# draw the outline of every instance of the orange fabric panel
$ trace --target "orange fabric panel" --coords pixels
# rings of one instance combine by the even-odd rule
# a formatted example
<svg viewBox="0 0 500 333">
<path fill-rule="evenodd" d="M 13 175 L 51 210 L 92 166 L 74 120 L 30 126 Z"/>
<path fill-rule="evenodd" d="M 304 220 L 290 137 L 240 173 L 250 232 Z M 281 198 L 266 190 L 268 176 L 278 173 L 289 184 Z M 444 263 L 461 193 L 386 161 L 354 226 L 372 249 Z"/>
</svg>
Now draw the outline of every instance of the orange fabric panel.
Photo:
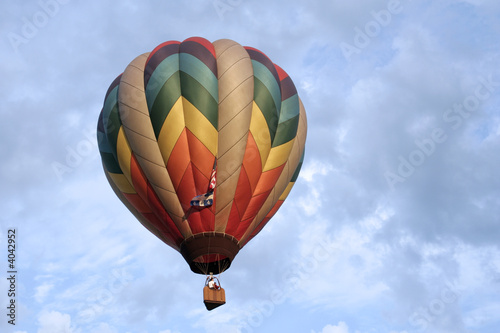
<svg viewBox="0 0 500 333">
<path fill-rule="evenodd" d="M 189 146 L 187 136 L 187 129 L 185 128 L 179 137 L 173 149 L 166 166 L 171 179 L 175 189 L 178 193 L 181 181 L 185 175 L 186 171 L 190 162 Z"/>
<path fill-rule="evenodd" d="M 266 192 L 270 191 L 275 185 L 284 168 L 285 164 L 283 164 L 283 165 L 274 169 L 267 171 L 263 173 L 262 174 L 257 185 L 257 186 L 254 191 L 254 195 L 257 195 Z"/>
<path fill-rule="evenodd" d="M 214 163 L 214 156 L 206 146 L 187 128 L 187 135 L 189 146 L 189 154 L 195 170 L 199 170 L 203 176 L 205 176 L 206 180 L 195 177 L 196 186 L 199 191 L 205 191 L 208 187 L 208 181 L 212 172 Z"/>
</svg>

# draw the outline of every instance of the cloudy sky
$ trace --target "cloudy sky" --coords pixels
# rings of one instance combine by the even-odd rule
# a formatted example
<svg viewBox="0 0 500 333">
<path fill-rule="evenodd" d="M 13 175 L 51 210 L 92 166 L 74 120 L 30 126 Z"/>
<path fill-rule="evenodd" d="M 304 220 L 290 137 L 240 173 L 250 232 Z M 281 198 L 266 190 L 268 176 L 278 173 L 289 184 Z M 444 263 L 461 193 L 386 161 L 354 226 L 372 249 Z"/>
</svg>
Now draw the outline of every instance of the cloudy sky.
<svg viewBox="0 0 500 333">
<path fill-rule="evenodd" d="M 0 13 L 0 132 L 1 140 L 0 295 L 0 331 L 23 333 L 176 333 L 205 332 L 410 333 L 414 332 L 497 333 L 500 329 L 500 44 L 500 3 L 496 0 L 442 0 L 301 1 L 225 0 L 151 1 L 146 4 L 128 0 L 120 1 L 35 0 L 2 2 Z M 230 269 L 220 277 L 227 296 L 227 305 L 207 313 L 201 300 L 204 277 L 191 273 L 182 256 L 144 229 L 118 200 L 105 180 L 95 138 L 96 121 L 108 86 L 133 58 L 168 40 L 183 40 L 192 36 L 201 36 L 213 41 L 224 37 L 261 50 L 290 74 L 306 107 L 309 128 L 304 165 L 300 177 L 285 204 L 264 230 L 239 253 Z M 8 323 L 9 287 L 7 240 L 11 228 L 16 232 L 15 326 Z"/>
</svg>

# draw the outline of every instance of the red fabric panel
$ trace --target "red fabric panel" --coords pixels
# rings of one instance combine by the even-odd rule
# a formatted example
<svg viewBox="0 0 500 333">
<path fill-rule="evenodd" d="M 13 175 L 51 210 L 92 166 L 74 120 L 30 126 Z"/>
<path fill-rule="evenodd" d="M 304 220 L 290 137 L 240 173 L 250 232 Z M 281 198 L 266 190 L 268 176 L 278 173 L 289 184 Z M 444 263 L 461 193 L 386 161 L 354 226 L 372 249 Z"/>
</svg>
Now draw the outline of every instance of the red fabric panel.
<svg viewBox="0 0 500 333">
<path fill-rule="evenodd" d="M 196 193 L 196 191 L 193 176 L 192 165 L 193 164 L 189 163 L 181 180 L 178 187 L 177 191 L 177 195 L 184 211 L 187 211 L 190 207 L 190 201 L 197 195 L 202 193 Z"/>
<path fill-rule="evenodd" d="M 279 66 L 275 64 L 274 65 L 277 71 L 280 81 L 283 81 L 287 76 L 288 78 L 288 74 Z"/>
<path fill-rule="evenodd" d="M 243 165 L 245 168 L 249 180 L 251 191 L 253 192 L 258 182 L 262 172 L 263 168 L 258 147 L 251 133 L 249 132 L 246 149 L 243 161 Z"/>
<path fill-rule="evenodd" d="M 245 220 L 250 218 L 253 219 L 257 214 L 271 192 L 271 190 L 268 191 L 260 194 L 252 197 L 252 198 L 241 220 Z"/>
<path fill-rule="evenodd" d="M 215 206 L 213 206 L 202 209 L 200 213 L 202 223 L 202 227 L 204 231 L 208 232 L 209 231 L 214 231 L 215 229 L 215 215 L 213 211 L 214 207 Z"/>
<path fill-rule="evenodd" d="M 156 223 L 160 222 L 160 225 L 154 224 L 158 229 L 163 224 L 171 234 L 173 238 L 178 246 L 183 240 L 183 238 L 173 221 L 168 214 L 156 194 L 147 180 L 134 155 L 132 153 L 131 164 L 131 174 L 133 185 L 139 196 L 155 215 L 159 219 Z"/>
<path fill-rule="evenodd" d="M 161 234 L 165 237 L 167 241 L 167 245 L 171 246 L 172 247 L 178 251 L 180 251 L 180 243 L 178 238 L 174 237 L 174 235 L 172 235 L 171 231 L 166 229 L 159 219 L 157 218 L 155 214 L 151 213 L 145 213 L 143 214 L 142 214 L 148 221 L 156 227 Z"/>
<path fill-rule="evenodd" d="M 144 202 L 138 194 L 123 193 L 122 191 L 122 193 L 125 197 L 132 205 L 139 212 L 144 215 L 144 213 L 150 213 L 151 211 L 150 207 Z"/>
<path fill-rule="evenodd" d="M 132 184 L 138 195 L 146 202 L 147 202 L 147 180 L 140 167 L 134 154 L 132 152 L 130 165 L 131 171 Z"/>
<path fill-rule="evenodd" d="M 190 162 L 187 168 L 177 190 L 177 195 L 181 203 L 183 209 L 185 213 L 191 208 L 190 201 L 196 196 L 203 193 L 196 193 L 195 185 L 193 175 L 193 170 L 192 165 Z M 198 211 L 191 211 L 188 217 L 188 222 L 194 234 L 199 233 L 204 231 L 202 224 L 201 217 Z"/>
<path fill-rule="evenodd" d="M 241 217 L 244 212 L 250 201 L 252 196 L 252 192 L 249 180 L 247 175 L 246 168 L 242 166 L 239 177 L 237 187 L 234 198 L 234 202 L 239 213 L 239 220 L 241 220 Z M 232 210 L 235 208 L 234 206 Z"/>
<path fill-rule="evenodd" d="M 236 200 L 233 200 L 233 202 L 225 232 L 226 233 L 233 236 L 235 235 L 238 227 L 240 223 L 241 219 L 236 202 Z"/>
<path fill-rule="evenodd" d="M 250 219 L 242 220 L 241 221 L 237 229 L 237 230 L 233 236 L 239 241 L 246 231 L 248 227 L 251 223 L 253 219 L 254 218 L 248 218 Z"/>
<path fill-rule="evenodd" d="M 148 198 L 149 204 L 155 214 L 162 223 L 172 234 L 175 237 L 176 243 L 180 245 L 184 238 L 183 237 L 175 224 L 172 219 L 168 214 L 163 205 L 157 196 L 150 184 L 148 184 Z"/>
</svg>

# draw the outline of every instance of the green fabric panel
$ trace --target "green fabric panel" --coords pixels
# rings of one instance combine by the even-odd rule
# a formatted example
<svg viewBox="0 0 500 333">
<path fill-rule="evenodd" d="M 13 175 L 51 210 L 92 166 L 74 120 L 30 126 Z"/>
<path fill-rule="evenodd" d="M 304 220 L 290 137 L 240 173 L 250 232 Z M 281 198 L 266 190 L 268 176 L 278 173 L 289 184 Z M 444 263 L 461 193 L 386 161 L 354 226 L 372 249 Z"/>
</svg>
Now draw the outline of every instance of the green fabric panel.
<svg viewBox="0 0 500 333">
<path fill-rule="evenodd" d="M 191 76 L 193 78 L 208 91 L 215 101 L 218 102 L 218 79 L 211 70 L 201 60 L 190 54 L 184 53 L 180 53 L 180 70 Z"/>
<path fill-rule="evenodd" d="M 168 57 L 161 62 L 156 68 L 150 78 L 147 85 L 146 90 L 146 97 L 149 111 L 153 106 L 157 97 L 165 83 L 175 74 L 179 71 L 179 54 L 177 53 Z"/>
<path fill-rule="evenodd" d="M 271 142 L 273 142 L 278 124 L 279 120 L 275 105 L 272 97 L 268 89 L 258 78 L 254 78 L 254 98 L 255 102 L 259 107 L 263 114 L 267 122 L 271 137 Z"/>
<path fill-rule="evenodd" d="M 106 99 L 104 103 L 102 113 L 103 111 L 103 123 L 105 130 L 107 127 L 107 123 L 109 116 L 110 113 L 113 107 L 118 104 L 118 91 L 119 85 L 117 85 L 109 94 Z"/>
<path fill-rule="evenodd" d="M 102 161 L 108 171 L 112 173 L 121 174 L 123 173 L 114 155 L 110 153 L 102 152 L 101 150 L 101 155 Z"/>
<path fill-rule="evenodd" d="M 160 90 L 150 110 L 150 116 L 155 135 L 157 139 L 158 137 L 164 122 L 170 111 L 174 105 L 181 95 L 181 84 L 179 72 L 176 72 L 167 80 Z"/>
<path fill-rule="evenodd" d="M 121 122 L 118 109 L 118 104 L 116 104 L 111 110 L 107 119 L 105 130 L 108 141 L 111 148 L 112 152 L 117 159 L 117 141 L 119 130 L 121 126 Z"/>
<path fill-rule="evenodd" d="M 119 85 L 117 85 L 109 94 L 106 99 L 102 110 L 103 114 L 102 121 L 105 135 L 111 149 L 111 152 L 116 155 L 116 145 L 118 130 L 121 125 L 118 114 L 117 115 L 118 107 L 118 93 Z M 113 131 L 117 126 L 116 133 Z"/>
<path fill-rule="evenodd" d="M 280 123 L 277 129 L 276 135 L 272 144 L 272 148 L 288 142 L 296 137 L 298 126 L 299 120 L 299 116 L 290 119 L 282 123 Z"/>
<path fill-rule="evenodd" d="M 268 68 L 258 61 L 252 60 L 253 69 L 255 78 L 256 78 L 266 87 L 270 94 L 274 102 L 277 114 L 279 114 L 281 105 L 281 89 L 279 84 L 276 80 L 274 76 L 269 70 Z"/>
<path fill-rule="evenodd" d="M 181 83 L 182 95 L 200 111 L 210 122 L 217 130 L 218 127 L 218 103 L 207 90 L 200 83 L 187 73 L 181 71 L 180 74 Z"/>
<path fill-rule="evenodd" d="M 102 153 L 108 153 L 112 154 L 112 150 L 108 140 L 105 134 L 106 133 L 100 132 L 102 131 L 97 131 L 97 136 L 99 151 Z"/>
<path fill-rule="evenodd" d="M 282 102 L 281 110 L 279 119 L 279 123 L 282 123 L 294 117 L 298 116 L 300 112 L 299 99 L 298 95 L 297 94 Z"/>
<path fill-rule="evenodd" d="M 303 162 L 305 154 L 305 151 L 304 151 L 293 175 L 290 182 L 295 182 L 297 179 L 301 169 Z"/>
</svg>

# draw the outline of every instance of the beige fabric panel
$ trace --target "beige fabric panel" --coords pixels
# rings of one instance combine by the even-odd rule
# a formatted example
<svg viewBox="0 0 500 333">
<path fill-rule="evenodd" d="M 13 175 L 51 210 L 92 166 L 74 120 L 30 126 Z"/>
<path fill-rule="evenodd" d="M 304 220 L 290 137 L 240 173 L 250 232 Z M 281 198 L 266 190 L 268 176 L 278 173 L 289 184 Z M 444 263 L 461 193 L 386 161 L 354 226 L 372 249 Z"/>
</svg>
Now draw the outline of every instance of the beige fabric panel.
<svg viewBox="0 0 500 333">
<path fill-rule="evenodd" d="M 218 174 L 216 198 L 216 216 L 215 231 L 220 232 L 225 232 L 230 213 L 234 196 L 238 182 L 242 162 L 233 158 L 233 154 L 226 154 L 218 160 L 218 169 L 217 174 Z M 245 137 L 238 142 L 234 148 L 234 150 L 240 149 L 244 151 L 247 143 L 247 138 Z M 224 182 L 219 181 L 220 175 L 224 176 Z"/>
<path fill-rule="evenodd" d="M 188 237 L 192 235 L 189 225 L 181 220 L 185 214 L 177 197 L 171 180 L 164 163 L 154 132 L 149 115 L 144 89 L 144 67 L 149 53 L 145 53 L 133 60 L 126 68 L 121 78 L 118 98 L 120 115 L 126 136 L 140 166 L 166 210 L 167 210 L 183 237 Z"/>
<path fill-rule="evenodd" d="M 230 210 L 236 189 L 245 151 L 252 113 L 252 105 L 254 94 L 254 77 L 251 59 L 245 49 L 239 44 L 231 40 L 223 39 L 213 42 L 216 54 L 218 74 L 219 98 L 218 129 L 219 133 L 218 144 L 217 180 L 215 208 L 215 231 L 224 232 L 228 221 Z"/>
<path fill-rule="evenodd" d="M 294 140 L 293 146 L 286 164 L 276 184 L 260 210 L 245 233 L 240 240 L 238 244 L 244 244 L 248 238 L 259 224 L 274 206 L 283 192 L 285 191 L 297 167 L 304 152 L 305 146 L 305 141 L 307 133 L 307 122 L 305 109 L 299 97 L 300 114 L 299 117 L 299 123 L 296 137 Z"/>
</svg>

